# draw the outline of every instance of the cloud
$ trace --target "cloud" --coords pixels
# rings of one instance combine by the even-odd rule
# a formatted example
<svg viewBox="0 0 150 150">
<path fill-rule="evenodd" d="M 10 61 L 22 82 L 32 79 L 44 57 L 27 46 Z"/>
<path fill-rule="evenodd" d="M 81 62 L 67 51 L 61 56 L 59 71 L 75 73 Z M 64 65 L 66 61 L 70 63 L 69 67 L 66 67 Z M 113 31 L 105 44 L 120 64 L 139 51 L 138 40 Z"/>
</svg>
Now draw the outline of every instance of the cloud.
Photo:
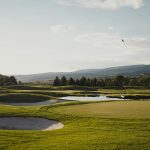
<svg viewBox="0 0 150 150">
<path fill-rule="evenodd" d="M 86 53 L 90 53 L 90 56 L 93 58 L 89 58 L 89 60 L 93 59 L 92 60 L 98 63 L 104 63 L 105 65 L 108 64 L 111 66 L 119 64 L 123 65 L 132 64 L 149 64 L 150 50 L 149 52 L 150 46 L 150 40 L 145 38 L 139 37 L 134 37 L 124 38 L 118 34 L 116 33 L 98 33 L 92 32 L 94 33 L 90 33 L 82 34 L 80 35 L 75 38 L 75 41 L 79 43 L 83 46 L 83 49 L 86 49 Z M 122 37 L 125 41 L 126 42 L 122 42 Z"/>
<path fill-rule="evenodd" d="M 140 37 L 135 37 L 131 38 L 128 38 L 127 41 L 129 44 L 129 45 L 142 49 L 146 48 L 144 49 L 149 49 L 150 47 L 150 40 L 146 38 Z"/>
<path fill-rule="evenodd" d="M 50 27 L 50 31 L 53 33 L 59 34 L 60 33 L 64 33 L 68 32 L 73 31 L 74 27 L 71 25 L 55 25 Z"/>
<path fill-rule="evenodd" d="M 87 34 L 82 34 L 76 37 L 76 41 L 84 44 L 88 44 L 95 47 L 102 48 L 102 49 L 105 48 L 112 50 L 123 50 L 121 51 L 128 50 L 134 50 L 149 49 L 150 47 L 150 40 L 145 38 L 139 37 L 128 38 L 124 38 L 125 42 L 122 42 L 122 38 L 119 34 L 115 33 L 85 33 Z"/>
<path fill-rule="evenodd" d="M 76 41 L 78 41 L 78 42 L 91 45 L 95 47 L 104 48 L 120 48 L 121 44 L 122 44 L 121 39 L 118 34 L 106 33 L 88 33 L 86 34 L 82 34 L 76 37 Z"/>
<path fill-rule="evenodd" d="M 101 32 L 97 30 L 85 27 L 70 24 L 68 25 L 59 25 L 51 26 L 50 29 L 52 34 L 50 34 L 50 43 L 51 41 L 50 48 L 54 50 L 53 55 L 57 55 L 57 60 L 55 60 L 58 64 L 59 60 L 62 67 L 65 66 L 70 66 L 70 68 L 73 68 L 80 69 L 76 66 L 80 66 L 84 68 L 94 67 L 98 67 L 115 66 L 118 64 L 120 65 L 139 64 L 149 63 L 150 51 L 149 52 L 150 44 L 150 40 L 146 38 L 142 37 L 125 37 L 115 31 L 114 27 L 110 26 L 106 27 L 106 32 Z M 58 49 L 59 53 L 55 54 L 55 53 Z M 124 41 L 126 42 L 122 42 L 122 39 L 126 40 Z M 64 57 L 64 53 L 67 54 L 67 58 L 66 55 Z M 56 36 L 52 35 L 56 33 Z M 68 64 L 67 65 L 68 62 L 72 62 Z M 53 59 L 52 57 L 51 60 Z"/>
<path fill-rule="evenodd" d="M 112 10 L 118 9 L 124 7 L 130 7 L 134 9 L 137 9 L 143 6 L 144 4 L 144 0 L 53 0 L 55 1 L 59 4 L 66 5 L 70 5 L 82 7 L 87 8 L 92 8 L 107 9 L 114 9 Z"/>
<path fill-rule="evenodd" d="M 114 29 L 111 25 L 110 27 L 109 25 L 108 30 L 113 31 Z"/>
</svg>

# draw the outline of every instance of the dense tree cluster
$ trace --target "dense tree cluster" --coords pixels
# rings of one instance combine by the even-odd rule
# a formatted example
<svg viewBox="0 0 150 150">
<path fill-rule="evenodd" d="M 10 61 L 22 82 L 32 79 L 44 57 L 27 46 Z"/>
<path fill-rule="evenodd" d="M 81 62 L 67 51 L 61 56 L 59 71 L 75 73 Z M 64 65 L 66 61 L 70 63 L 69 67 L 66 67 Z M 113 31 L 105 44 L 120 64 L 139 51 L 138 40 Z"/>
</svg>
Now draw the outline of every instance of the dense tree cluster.
<svg viewBox="0 0 150 150">
<path fill-rule="evenodd" d="M 0 75 L 0 86 L 11 85 L 16 85 L 17 83 L 17 81 L 15 77 L 13 76 L 8 77 L 10 76 L 8 76 Z"/>
<path fill-rule="evenodd" d="M 111 77 L 101 78 L 94 78 L 90 79 L 90 78 L 83 77 L 80 79 L 75 79 L 71 78 L 67 79 L 64 75 L 60 80 L 57 76 L 55 79 L 53 83 L 54 86 L 64 86 L 69 85 L 86 86 L 92 86 L 109 87 L 115 87 L 132 86 L 150 86 L 150 76 L 146 75 L 148 76 L 131 77 L 125 77 L 121 75 L 114 77 L 109 78 Z"/>
</svg>

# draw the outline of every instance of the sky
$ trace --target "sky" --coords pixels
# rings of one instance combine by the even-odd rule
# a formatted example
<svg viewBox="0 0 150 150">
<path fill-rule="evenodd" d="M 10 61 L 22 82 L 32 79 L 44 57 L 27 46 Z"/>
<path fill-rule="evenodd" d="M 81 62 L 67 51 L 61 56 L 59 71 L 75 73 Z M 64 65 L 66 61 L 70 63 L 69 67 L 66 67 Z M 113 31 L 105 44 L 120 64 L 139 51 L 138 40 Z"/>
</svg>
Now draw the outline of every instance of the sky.
<svg viewBox="0 0 150 150">
<path fill-rule="evenodd" d="M 28 74 L 50 72 L 59 72 L 63 71 L 65 72 L 83 69 L 100 68 L 105 68 L 115 66 L 143 64 L 150 64 L 150 0 L 0 0 L 0 74 Z M 125 42 L 121 42 L 123 38 Z"/>
</svg>

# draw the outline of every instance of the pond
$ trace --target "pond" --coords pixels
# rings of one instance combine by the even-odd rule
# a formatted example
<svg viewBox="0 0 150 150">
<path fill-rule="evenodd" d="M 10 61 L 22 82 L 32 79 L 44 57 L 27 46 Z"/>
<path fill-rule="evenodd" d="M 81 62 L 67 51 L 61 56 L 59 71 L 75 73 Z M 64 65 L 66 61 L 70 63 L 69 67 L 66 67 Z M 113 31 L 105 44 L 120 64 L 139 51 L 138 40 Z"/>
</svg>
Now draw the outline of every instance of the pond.
<svg viewBox="0 0 150 150">
<path fill-rule="evenodd" d="M 60 98 L 62 100 L 75 101 L 107 101 L 120 100 L 124 100 L 126 99 L 118 98 L 110 98 L 106 96 L 91 97 L 86 97 L 74 96 L 68 96 Z"/>
</svg>

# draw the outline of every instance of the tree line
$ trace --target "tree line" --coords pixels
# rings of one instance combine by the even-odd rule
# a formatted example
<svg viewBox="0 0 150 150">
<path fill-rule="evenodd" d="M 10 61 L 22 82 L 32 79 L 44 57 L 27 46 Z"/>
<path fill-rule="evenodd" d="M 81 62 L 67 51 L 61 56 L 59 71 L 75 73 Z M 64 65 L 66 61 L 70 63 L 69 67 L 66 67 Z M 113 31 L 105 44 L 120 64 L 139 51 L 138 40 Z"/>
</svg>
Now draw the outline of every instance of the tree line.
<svg viewBox="0 0 150 150">
<path fill-rule="evenodd" d="M 149 86 L 150 88 L 150 77 L 149 75 L 136 77 L 125 77 L 121 75 L 119 75 L 115 77 L 97 78 L 89 78 L 83 77 L 79 79 L 73 79 L 72 77 L 68 79 L 64 76 L 61 78 L 56 77 L 53 83 L 54 86 L 65 86 L 69 85 L 86 86 L 92 86 L 109 87 L 115 87 L 132 86 Z"/>
<path fill-rule="evenodd" d="M 13 76 L 5 76 L 0 74 L 0 86 L 12 85 L 16 85 L 17 83 L 17 81 L 15 77 Z"/>
</svg>

